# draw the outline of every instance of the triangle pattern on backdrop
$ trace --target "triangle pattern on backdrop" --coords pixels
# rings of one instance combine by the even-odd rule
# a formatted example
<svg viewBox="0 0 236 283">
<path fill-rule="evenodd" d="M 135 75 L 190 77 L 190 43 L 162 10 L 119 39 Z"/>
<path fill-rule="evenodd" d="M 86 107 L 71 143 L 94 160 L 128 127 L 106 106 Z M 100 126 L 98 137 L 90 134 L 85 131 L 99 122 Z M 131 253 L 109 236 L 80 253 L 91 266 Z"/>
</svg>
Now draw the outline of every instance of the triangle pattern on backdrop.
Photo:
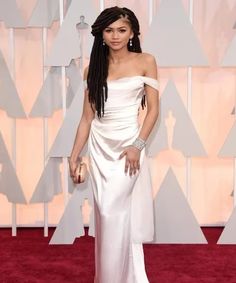
<svg viewBox="0 0 236 283">
<path fill-rule="evenodd" d="M 212 5 L 212 2 L 207 1 L 203 1 L 202 4 L 202 10 L 203 8 L 206 12 L 207 10 L 207 16 L 204 20 L 205 25 L 205 29 L 207 30 L 211 27 L 210 26 L 214 21 L 214 17 L 216 16 L 217 12 L 221 8 L 220 5 L 221 3 L 225 5 L 225 1 L 224 3 L 220 0 L 215 0 L 214 3 L 214 5 Z"/>
<path fill-rule="evenodd" d="M 86 182 L 78 185 L 79 188 L 75 187 L 73 192 L 63 214 L 51 239 L 49 244 L 72 244 L 77 237 L 84 236 L 84 228 L 82 214 L 82 204 L 85 196 L 89 199 L 91 204 L 93 204 L 92 192 L 90 182 L 87 180 Z M 90 235 L 94 229 L 94 217 L 90 218 L 90 222 L 89 226 L 91 226 Z M 91 215 L 94 213 L 92 211 Z"/>
<path fill-rule="evenodd" d="M 29 117 L 51 117 L 55 111 L 62 108 L 61 79 L 61 67 L 51 67 L 41 88 L 37 98 L 35 102 L 29 115 Z M 82 79 L 78 68 L 75 64 L 73 60 L 70 65 L 66 69 L 66 75 L 69 81 L 69 84 L 67 88 L 66 103 L 67 107 L 70 107 L 71 103 Z"/>
<path fill-rule="evenodd" d="M 144 39 L 143 50 L 156 55 L 158 64 L 161 67 L 172 67 L 195 66 L 207 66 L 208 64 L 207 59 L 203 52 L 194 30 L 186 14 L 181 0 L 163 0 L 158 11 L 156 16 L 154 17 L 151 25 Z"/>
<path fill-rule="evenodd" d="M 4 142 L 1 133 L 0 134 L 0 163 L 1 167 L 0 176 L 0 193 L 4 194 L 7 198 L 9 202 L 13 203 L 26 204 L 26 200 L 21 186 L 12 163 L 9 156 Z"/>
<path fill-rule="evenodd" d="M 29 115 L 29 117 L 49 117 L 53 115 L 53 112 L 57 110 L 62 108 L 61 81 L 61 68 L 59 67 L 51 67 L 42 86 L 35 102 L 31 111 Z"/>
<path fill-rule="evenodd" d="M 7 28 L 21 28 L 25 27 L 25 23 L 23 21 L 22 17 L 20 13 L 17 5 L 16 0 L 0 0 L 0 21 L 4 21 Z"/>
<path fill-rule="evenodd" d="M 62 161 L 61 158 L 50 158 L 47 163 L 44 169 L 37 185 L 31 198 L 30 203 L 46 203 L 52 201 L 53 197 L 58 194 L 62 193 L 61 174 L 60 169 L 60 165 Z"/>
<path fill-rule="evenodd" d="M 236 209 L 235 207 L 227 223 L 224 228 L 223 232 L 222 232 L 220 237 L 217 243 L 218 244 L 236 244 L 236 224 L 235 226 L 236 220 Z"/>
<path fill-rule="evenodd" d="M 229 46 L 226 51 L 222 61 L 221 66 L 226 67 L 235 67 L 236 65 L 236 35 L 235 35 Z"/>
<path fill-rule="evenodd" d="M 57 0 L 38 0 L 35 6 L 30 19 L 28 23 L 28 27 L 49 27 L 52 25 L 53 21 L 59 20 L 59 1 Z"/>
<path fill-rule="evenodd" d="M 49 55 L 46 60 L 46 66 L 67 66 L 70 64 L 71 60 L 77 58 L 81 56 L 80 45 L 80 37 L 78 32 L 76 28 L 76 24 L 80 23 L 80 17 L 81 15 L 85 16 L 85 22 L 91 25 L 95 19 L 97 14 L 91 0 L 87 1 L 83 1 L 73 0 L 70 5 L 65 18 L 61 27 L 56 37 Z"/>
<path fill-rule="evenodd" d="M 172 170 L 173 169 L 169 169 L 165 178 L 160 188 L 154 201 L 155 213 L 154 219 L 155 226 L 154 239 L 154 243 L 171 244 L 206 244 L 207 242 L 205 237 L 201 230 L 197 221 L 189 205 L 187 200 L 184 195 Z"/>
<path fill-rule="evenodd" d="M 82 83 L 82 81 L 70 107 L 67 112 L 65 118 L 59 131 L 49 152 L 48 156 L 53 157 L 66 157 L 70 156 L 74 141 L 78 125 L 79 122 L 82 114 L 83 107 L 84 91 L 84 87 Z M 84 148 L 83 152 L 80 154 L 85 155 L 86 149 L 87 148 Z"/>
<path fill-rule="evenodd" d="M 89 222 L 89 226 L 88 235 L 93 236 L 94 238 L 95 234 L 94 213 L 93 211 L 94 205 L 93 193 L 91 183 L 89 177 L 89 173 L 88 176 L 86 180 L 83 184 L 75 185 L 72 180 L 73 179 L 69 178 L 68 185 L 68 189 L 70 194 L 73 194 L 74 190 L 80 190 L 80 199 L 79 206 L 82 206 L 84 200 L 88 200 L 89 203 L 92 208 L 92 212 L 90 213 Z"/>
<path fill-rule="evenodd" d="M 79 67 L 76 65 L 75 60 L 72 60 L 69 66 L 67 67 L 66 68 L 66 75 L 69 80 L 69 83 L 71 87 L 74 94 L 77 92 L 78 88 L 82 81 L 81 73 Z"/>
<path fill-rule="evenodd" d="M 235 122 L 228 135 L 218 155 L 218 156 L 223 157 L 236 157 L 236 146 L 235 148 L 236 140 L 236 122 Z"/>
<path fill-rule="evenodd" d="M 1 52 L 0 50 L 0 94 L 1 92 L 0 99 L 0 108 L 6 111 L 7 115 L 12 118 L 25 118 L 26 116 L 21 102 L 19 97 L 14 83 L 9 72 L 7 65 L 5 61 Z"/>
<path fill-rule="evenodd" d="M 169 81 L 161 97 L 160 102 L 160 109 L 161 109 L 159 118 L 152 132 L 148 141 L 148 154 L 152 156 L 165 149 L 169 148 L 168 136 L 171 135 L 172 139 L 171 146 L 175 149 L 181 151 L 185 157 L 196 156 L 206 156 L 206 152 L 196 131 L 193 123 L 178 93 L 173 81 Z M 170 115 L 172 118 L 171 125 L 167 125 L 167 120 Z"/>
</svg>

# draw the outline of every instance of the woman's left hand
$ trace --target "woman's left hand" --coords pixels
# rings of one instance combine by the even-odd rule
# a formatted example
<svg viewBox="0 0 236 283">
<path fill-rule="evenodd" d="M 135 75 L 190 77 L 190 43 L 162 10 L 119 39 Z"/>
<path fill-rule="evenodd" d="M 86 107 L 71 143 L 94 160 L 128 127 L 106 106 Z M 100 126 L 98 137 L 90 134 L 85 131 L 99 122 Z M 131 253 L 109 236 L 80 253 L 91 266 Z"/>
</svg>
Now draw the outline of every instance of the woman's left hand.
<svg viewBox="0 0 236 283">
<path fill-rule="evenodd" d="M 127 174 L 129 170 L 129 174 L 131 176 L 136 174 L 136 173 L 140 168 L 140 162 L 139 164 L 140 158 L 140 150 L 133 146 L 129 146 L 122 152 L 119 158 L 120 159 L 121 159 L 125 156 L 126 156 L 125 167 L 125 174 Z"/>
</svg>

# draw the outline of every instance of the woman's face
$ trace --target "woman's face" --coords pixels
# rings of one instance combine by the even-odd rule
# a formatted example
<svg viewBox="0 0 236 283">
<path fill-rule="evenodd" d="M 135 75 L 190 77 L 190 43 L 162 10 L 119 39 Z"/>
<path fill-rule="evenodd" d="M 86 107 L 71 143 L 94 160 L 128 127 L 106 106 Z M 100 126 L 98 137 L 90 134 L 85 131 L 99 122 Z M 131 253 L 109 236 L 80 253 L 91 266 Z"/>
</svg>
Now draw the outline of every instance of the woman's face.
<svg viewBox="0 0 236 283">
<path fill-rule="evenodd" d="M 119 50 L 125 47 L 126 48 L 129 41 L 129 39 L 133 37 L 133 32 L 129 23 L 126 19 L 120 19 L 114 22 L 104 29 L 103 34 L 103 38 L 106 45 L 110 48 L 114 50 Z"/>
</svg>

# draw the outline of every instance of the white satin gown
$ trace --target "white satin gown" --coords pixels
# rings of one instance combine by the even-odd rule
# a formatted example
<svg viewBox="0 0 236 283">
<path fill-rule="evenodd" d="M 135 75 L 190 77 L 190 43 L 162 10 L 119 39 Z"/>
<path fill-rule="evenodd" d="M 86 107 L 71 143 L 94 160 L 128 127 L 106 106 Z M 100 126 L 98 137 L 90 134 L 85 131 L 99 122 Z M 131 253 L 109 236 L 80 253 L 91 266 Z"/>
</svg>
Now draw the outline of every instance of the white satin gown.
<svg viewBox="0 0 236 283">
<path fill-rule="evenodd" d="M 132 76 L 106 82 L 108 85 L 108 98 L 105 104 L 105 114 L 100 120 L 96 115 L 92 122 L 88 145 L 90 154 L 90 173 L 94 196 L 95 228 L 95 263 L 96 269 L 94 283 L 149 283 L 145 270 L 142 242 L 152 241 L 154 232 L 153 223 L 153 203 L 151 182 L 145 150 L 141 151 L 140 164 L 140 170 L 136 175 L 131 177 L 124 172 L 125 166 L 125 158 L 119 159 L 120 155 L 127 146 L 131 145 L 139 134 L 140 128 L 138 121 L 138 112 L 144 92 L 144 85 L 146 84 L 158 90 L 158 82 L 154 79 L 143 76 Z"/>
</svg>

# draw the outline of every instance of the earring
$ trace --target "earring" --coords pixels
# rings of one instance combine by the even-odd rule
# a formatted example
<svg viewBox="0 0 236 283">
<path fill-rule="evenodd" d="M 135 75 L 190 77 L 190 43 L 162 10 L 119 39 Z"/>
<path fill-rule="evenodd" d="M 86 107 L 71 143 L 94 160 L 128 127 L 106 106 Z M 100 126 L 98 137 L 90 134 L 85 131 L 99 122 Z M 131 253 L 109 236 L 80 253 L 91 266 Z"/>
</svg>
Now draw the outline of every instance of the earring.
<svg viewBox="0 0 236 283">
<path fill-rule="evenodd" d="M 129 46 L 132 47 L 133 43 L 132 42 L 132 38 L 130 38 L 129 41 Z"/>
<path fill-rule="evenodd" d="M 105 46 L 105 42 L 104 39 L 102 45 Z"/>
</svg>

